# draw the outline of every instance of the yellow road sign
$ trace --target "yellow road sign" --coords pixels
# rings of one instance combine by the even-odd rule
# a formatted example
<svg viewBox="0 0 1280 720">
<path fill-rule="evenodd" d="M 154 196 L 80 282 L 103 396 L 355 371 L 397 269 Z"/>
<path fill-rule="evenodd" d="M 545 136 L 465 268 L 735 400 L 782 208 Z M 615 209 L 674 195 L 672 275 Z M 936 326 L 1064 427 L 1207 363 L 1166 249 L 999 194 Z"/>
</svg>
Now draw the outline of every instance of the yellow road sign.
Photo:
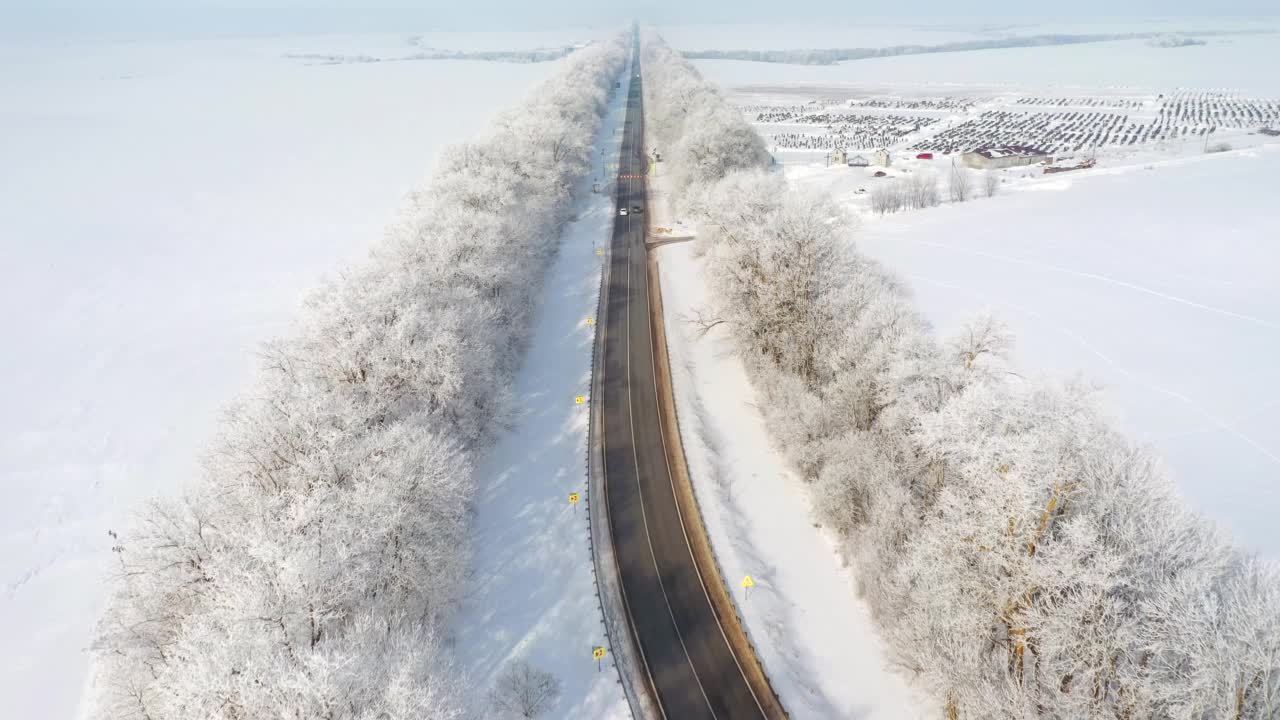
<svg viewBox="0 0 1280 720">
<path fill-rule="evenodd" d="M 575 504 L 579 502 L 580 497 L 578 493 L 569 493 L 568 499 L 571 504 Z"/>
<path fill-rule="evenodd" d="M 596 255 L 600 256 L 603 255 L 603 250 L 601 249 L 596 249 Z"/>
<path fill-rule="evenodd" d="M 597 647 L 593 649 L 592 655 L 593 659 L 601 660 L 606 654 L 606 649 L 603 647 Z"/>
<path fill-rule="evenodd" d="M 754 582 L 751 576 L 747 574 L 741 582 L 741 586 L 745 588 L 749 588 L 754 586 Z"/>
<path fill-rule="evenodd" d="M 584 404 L 586 400 L 585 396 L 578 395 L 580 396 L 575 396 L 574 400 L 575 404 L 579 405 Z"/>
<path fill-rule="evenodd" d="M 594 325 L 594 318 L 589 316 L 586 319 L 586 324 L 589 326 Z"/>
</svg>

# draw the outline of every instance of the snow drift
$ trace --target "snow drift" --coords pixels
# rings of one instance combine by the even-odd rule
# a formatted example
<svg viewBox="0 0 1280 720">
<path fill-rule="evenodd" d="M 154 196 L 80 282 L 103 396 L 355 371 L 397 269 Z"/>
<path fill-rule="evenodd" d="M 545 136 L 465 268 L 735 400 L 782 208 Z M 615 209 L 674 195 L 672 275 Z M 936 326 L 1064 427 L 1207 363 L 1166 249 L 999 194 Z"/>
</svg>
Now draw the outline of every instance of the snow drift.
<svg viewBox="0 0 1280 720">
<path fill-rule="evenodd" d="M 647 118 L 662 147 L 687 210 L 697 219 L 715 320 L 727 322 L 755 385 L 768 401 L 764 410 L 774 440 L 811 484 L 814 513 L 839 532 L 895 660 L 931 692 L 948 717 L 1280 718 L 1280 574 L 1275 566 L 1243 554 L 1183 502 L 1151 453 L 1114 429 L 1097 409 L 1094 389 L 1084 383 L 1022 378 L 1006 366 L 1012 339 L 995 318 L 976 318 L 954 338 L 935 340 L 900 281 L 848 244 L 840 209 L 827 197 L 788 191 L 750 127 L 694 69 L 652 35 L 644 43 Z"/>
<path fill-rule="evenodd" d="M 533 301 L 571 209 L 571 187 L 590 167 L 590 145 L 606 111 L 609 90 L 626 62 L 626 46 L 622 38 L 576 51 L 561 71 L 476 140 L 445 151 L 426 190 L 411 196 L 403 215 L 367 262 L 342 274 L 314 293 L 291 335 L 264 348 L 257 386 L 229 408 L 200 483 L 181 500 L 153 502 L 118 540 L 119 579 L 97 639 L 94 705 L 100 716 L 163 718 L 212 717 L 459 718 L 466 712 L 463 681 L 452 663 L 444 626 L 456 605 L 468 567 L 467 545 L 473 462 L 504 422 L 508 389 L 523 348 Z"/>
</svg>

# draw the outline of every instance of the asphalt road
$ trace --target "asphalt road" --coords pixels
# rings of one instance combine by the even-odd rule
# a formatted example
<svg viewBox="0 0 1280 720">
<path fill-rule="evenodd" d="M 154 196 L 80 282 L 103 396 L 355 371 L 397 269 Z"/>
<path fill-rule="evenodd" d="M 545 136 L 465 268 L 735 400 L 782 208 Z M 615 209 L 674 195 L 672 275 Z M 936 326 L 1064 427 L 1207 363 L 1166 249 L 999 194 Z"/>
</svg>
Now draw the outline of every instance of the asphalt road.
<svg viewBox="0 0 1280 720">
<path fill-rule="evenodd" d="M 743 720 L 765 717 L 721 629 L 699 577 L 678 510 L 660 422 L 650 313 L 646 249 L 646 215 L 630 213 L 616 218 L 609 262 L 601 378 L 605 491 L 612 536 L 631 625 L 662 710 L 668 720 L 724 719 Z M 643 149 L 643 115 L 639 57 L 636 51 L 627 107 L 618 182 L 618 207 L 647 206 L 644 178 L 648 163 Z"/>
</svg>

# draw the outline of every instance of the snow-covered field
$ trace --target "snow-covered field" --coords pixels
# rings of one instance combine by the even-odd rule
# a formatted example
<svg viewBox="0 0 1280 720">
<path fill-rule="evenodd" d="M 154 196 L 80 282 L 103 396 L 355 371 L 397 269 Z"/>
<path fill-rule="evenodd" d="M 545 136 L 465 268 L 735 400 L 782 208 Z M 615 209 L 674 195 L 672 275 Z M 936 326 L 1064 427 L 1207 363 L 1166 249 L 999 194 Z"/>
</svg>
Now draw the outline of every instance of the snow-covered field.
<svg viewBox="0 0 1280 720">
<path fill-rule="evenodd" d="M 555 70 L 556 64 L 522 65 L 472 62 L 427 62 L 310 66 L 283 56 L 299 52 L 397 52 L 409 46 L 401 36 L 119 42 L 7 40 L 0 50 L 0 218 L 6 271 L 0 301 L 7 309 L 0 359 L 0 494 L 0 637 L 6 638 L 0 676 L 5 718 L 69 718 L 77 708 L 88 660 L 85 650 L 101 610 L 112 541 L 107 535 L 139 500 L 175 489 L 192 477 L 220 407 L 243 386 L 258 342 L 281 331 L 303 293 L 344 260 L 359 257 L 392 218 L 403 193 L 423 178 L 440 147 L 471 136 L 495 110 L 515 104 L 529 87 Z M 431 38 L 439 47 L 520 47 L 511 37 Z M 547 38 L 527 37 L 523 46 L 541 46 Z"/>
<path fill-rule="evenodd" d="M 1275 360 L 1280 349 L 1280 298 L 1272 276 L 1280 258 L 1271 238 L 1280 237 L 1280 223 L 1269 200 L 1280 153 L 1270 139 L 1237 131 L 1229 140 L 1245 150 L 1208 157 L 1198 142 L 1151 145 L 1143 149 L 1098 153 L 1099 169 L 1049 176 L 1009 170 L 998 198 L 875 219 L 855 186 L 872 187 L 865 170 L 823 167 L 822 152 L 779 152 L 793 183 L 827 188 L 864 218 L 856 237 L 860 247 L 909 279 L 925 312 L 941 331 L 952 330 L 962 318 L 991 307 L 1010 323 L 1018 338 L 1018 364 L 1028 373 L 1082 374 L 1104 385 L 1113 410 L 1125 427 L 1160 450 L 1180 487 L 1195 505 L 1229 527 L 1247 547 L 1280 557 L 1280 534 L 1271 518 L 1280 510 L 1280 418 L 1274 389 L 1280 382 Z M 972 97 L 1017 94 L 1119 96 L 1179 89 L 1236 91 L 1246 96 L 1280 98 L 1280 75 L 1270 71 L 1280 60 L 1276 35 L 1207 36 L 1205 46 L 1155 48 L 1141 40 L 860 60 L 824 67 L 721 61 L 695 62 L 706 77 L 727 87 L 741 104 L 767 102 L 771 96 L 790 103 L 821 96 Z M 1183 28 L 1268 29 L 1269 24 L 1192 21 L 1040 27 L 1037 31 L 1122 32 Z M 830 44 L 791 37 L 784 47 L 758 39 L 753 48 L 818 47 Z M 895 162 L 891 175 L 924 168 L 928 161 Z M 950 159 L 939 155 L 936 171 L 945 180 Z M 684 47 L 702 46 L 686 36 Z"/>
<path fill-rule="evenodd" d="M 1273 211 L 1274 179 L 1280 159 L 1280 144 L 1264 148 L 1143 167 L 1048 176 L 991 199 L 868 220 L 856 237 L 861 249 L 907 277 L 924 312 L 945 334 L 967 317 L 990 307 L 1009 323 L 1017 338 L 1016 360 L 1026 372 L 1077 373 L 1101 383 L 1123 425 L 1158 449 L 1185 495 L 1209 516 L 1225 523 L 1246 546 L 1280 558 L 1280 535 L 1274 518 L 1280 507 L 1280 291 L 1274 276 L 1280 265 L 1280 216 Z"/>
</svg>

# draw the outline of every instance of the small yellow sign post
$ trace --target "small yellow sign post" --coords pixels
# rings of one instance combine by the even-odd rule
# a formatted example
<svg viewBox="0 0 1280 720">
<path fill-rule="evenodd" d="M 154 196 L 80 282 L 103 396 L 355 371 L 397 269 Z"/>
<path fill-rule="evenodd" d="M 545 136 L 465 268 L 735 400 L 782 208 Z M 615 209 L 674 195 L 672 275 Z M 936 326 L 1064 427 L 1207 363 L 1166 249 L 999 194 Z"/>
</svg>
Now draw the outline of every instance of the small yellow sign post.
<svg viewBox="0 0 1280 720">
<path fill-rule="evenodd" d="M 740 584 L 746 591 L 747 596 L 749 597 L 749 589 L 753 587 L 755 583 L 753 579 L 750 575 L 745 575 Z"/>
<path fill-rule="evenodd" d="M 595 325 L 595 321 L 593 317 L 589 316 L 588 315 L 585 320 L 586 325 L 591 326 Z"/>
<path fill-rule="evenodd" d="M 576 405 L 581 405 L 586 403 L 586 397 L 581 395 L 575 396 L 574 401 Z"/>
<path fill-rule="evenodd" d="M 599 248 L 597 248 L 595 252 L 597 256 L 602 256 L 603 254 L 603 249 Z"/>
<path fill-rule="evenodd" d="M 576 506 L 580 499 L 579 493 L 574 493 L 568 494 L 568 500 L 576 515 Z"/>
<path fill-rule="evenodd" d="M 599 673 L 601 669 L 601 662 L 606 653 L 606 649 L 603 647 L 595 647 L 592 652 L 593 658 L 597 660 L 597 667 Z"/>
</svg>

